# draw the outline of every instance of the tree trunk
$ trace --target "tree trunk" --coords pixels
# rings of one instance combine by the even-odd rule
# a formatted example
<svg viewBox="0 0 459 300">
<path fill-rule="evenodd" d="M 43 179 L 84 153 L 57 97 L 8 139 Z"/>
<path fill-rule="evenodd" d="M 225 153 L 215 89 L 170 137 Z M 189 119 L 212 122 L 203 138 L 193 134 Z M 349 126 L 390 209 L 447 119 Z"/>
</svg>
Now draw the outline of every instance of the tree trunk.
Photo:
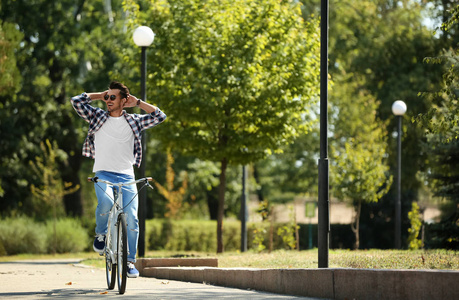
<svg viewBox="0 0 459 300">
<path fill-rule="evenodd" d="M 217 220 L 218 210 L 218 202 L 219 188 L 217 187 L 212 187 L 211 191 L 206 191 L 207 204 L 209 212 L 210 218 L 212 220 Z"/>
<path fill-rule="evenodd" d="M 259 175 L 257 166 L 255 165 L 257 164 L 253 164 L 253 175 L 257 185 L 257 187 L 256 191 L 259 202 L 263 202 L 264 200 L 262 185 L 261 184 Z"/>
<path fill-rule="evenodd" d="M 355 215 L 353 224 L 351 224 L 351 228 L 355 235 L 355 239 L 354 250 L 358 250 L 360 245 L 359 236 L 359 228 L 361 209 L 362 201 L 358 199 L 358 203 L 356 207 L 355 208 L 356 213 Z"/>
<path fill-rule="evenodd" d="M 223 228 L 224 206 L 225 195 L 226 183 L 226 176 L 227 162 L 226 158 L 223 158 L 221 162 L 220 184 L 219 189 L 218 209 L 217 220 L 217 253 L 223 253 L 224 249 L 223 248 Z"/>
</svg>

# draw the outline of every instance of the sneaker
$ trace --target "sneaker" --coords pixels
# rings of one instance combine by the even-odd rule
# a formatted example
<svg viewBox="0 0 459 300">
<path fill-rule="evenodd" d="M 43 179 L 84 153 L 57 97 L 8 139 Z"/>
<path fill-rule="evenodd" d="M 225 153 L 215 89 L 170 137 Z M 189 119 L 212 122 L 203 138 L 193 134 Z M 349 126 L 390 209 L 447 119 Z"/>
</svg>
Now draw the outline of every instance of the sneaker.
<svg viewBox="0 0 459 300">
<path fill-rule="evenodd" d="M 127 277 L 130 278 L 135 278 L 139 277 L 139 272 L 135 267 L 135 266 L 132 262 L 128 262 L 127 267 Z"/>
<path fill-rule="evenodd" d="M 94 251 L 100 253 L 98 254 L 103 254 L 105 247 L 105 235 L 99 234 L 97 234 L 93 244 L 93 247 Z"/>
</svg>

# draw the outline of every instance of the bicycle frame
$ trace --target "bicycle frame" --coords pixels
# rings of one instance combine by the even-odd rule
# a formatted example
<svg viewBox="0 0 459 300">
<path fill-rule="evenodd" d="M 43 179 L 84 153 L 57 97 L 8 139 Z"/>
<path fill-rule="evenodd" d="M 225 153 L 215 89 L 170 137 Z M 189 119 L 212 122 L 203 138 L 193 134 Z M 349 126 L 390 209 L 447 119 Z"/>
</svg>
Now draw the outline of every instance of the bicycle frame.
<svg viewBox="0 0 459 300">
<path fill-rule="evenodd" d="M 148 182 L 154 180 L 150 177 L 144 178 L 129 182 L 123 183 L 114 183 L 94 177 L 87 180 L 96 184 L 99 182 L 106 184 L 114 190 L 113 200 L 113 204 L 109 212 L 107 227 L 107 231 L 105 239 L 105 251 L 99 255 L 105 255 L 107 282 L 109 289 L 114 289 L 114 273 L 119 263 L 123 265 L 118 267 L 117 275 L 120 294 L 124 294 L 126 283 L 126 257 L 125 255 L 129 253 L 128 241 L 125 237 L 126 231 L 126 225 L 124 216 L 123 187 L 140 183 L 144 183 L 140 190 L 147 186 L 153 189 L 153 187 Z M 123 231 L 122 240 L 123 250 L 118 249 L 120 240 L 118 234 L 120 229 Z M 134 196 L 126 206 L 130 204 L 135 197 Z M 112 196 L 107 194 L 110 198 Z M 122 271 L 120 275 L 120 270 Z"/>
<path fill-rule="evenodd" d="M 114 183 L 94 177 L 92 178 L 88 178 L 88 181 L 96 183 L 99 182 L 104 183 L 110 186 L 118 188 L 115 195 L 114 193 L 114 203 L 109 213 L 108 224 L 108 228 L 106 238 L 106 243 L 111 240 L 117 241 L 117 232 L 115 228 L 119 215 L 124 212 L 123 201 L 123 187 L 143 182 L 144 183 L 151 188 L 153 187 L 148 183 L 153 179 L 150 177 L 142 178 L 137 180 L 125 183 Z M 115 265 L 116 263 L 116 253 L 114 245 L 106 245 L 105 251 L 107 256 L 108 254 Z"/>
</svg>

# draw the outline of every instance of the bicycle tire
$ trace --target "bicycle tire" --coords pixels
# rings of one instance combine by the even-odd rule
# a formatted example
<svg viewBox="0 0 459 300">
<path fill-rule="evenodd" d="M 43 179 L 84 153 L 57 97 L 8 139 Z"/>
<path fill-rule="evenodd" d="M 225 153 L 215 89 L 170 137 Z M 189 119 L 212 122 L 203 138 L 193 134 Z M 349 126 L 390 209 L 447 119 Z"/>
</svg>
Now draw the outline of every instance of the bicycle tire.
<svg viewBox="0 0 459 300">
<path fill-rule="evenodd" d="M 118 230 L 117 253 L 117 263 L 118 267 L 117 274 L 119 294 L 124 294 L 126 288 L 127 272 L 127 228 L 125 216 L 124 214 L 120 214 L 118 219 L 117 226 Z"/>
<path fill-rule="evenodd" d="M 106 252 L 105 254 L 106 268 L 106 276 L 108 289 L 110 290 L 114 289 L 116 281 L 116 273 L 117 275 L 116 268 L 116 264 L 113 263 L 111 259 L 110 254 Z M 113 241 L 109 240 L 106 247 L 110 247 L 110 246 L 112 242 Z M 110 238 L 111 240 L 111 235 L 108 235 Z"/>
</svg>

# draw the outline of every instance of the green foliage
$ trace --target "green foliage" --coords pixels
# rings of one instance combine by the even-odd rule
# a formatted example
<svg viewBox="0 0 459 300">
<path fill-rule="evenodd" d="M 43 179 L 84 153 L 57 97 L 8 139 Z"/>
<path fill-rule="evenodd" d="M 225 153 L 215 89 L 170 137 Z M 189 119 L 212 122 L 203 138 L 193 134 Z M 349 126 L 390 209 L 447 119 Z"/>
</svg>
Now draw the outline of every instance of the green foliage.
<svg viewBox="0 0 459 300">
<path fill-rule="evenodd" d="M 275 153 L 267 158 L 256 163 L 253 167 L 257 169 L 259 180 L 252 186 L 257 190 L 251 191 L 262 195 L 262 197 L 268 197 L 272 203 L 285 203 L 290 202 L 297 196 L 312 195 L 316 194 L 318 173 L 317 162 L 319 150 L 319 129 L 318 124 L 315 124 L 307 134 L 301 134 L 292 144 L 286 145 L 283 149 L 282 153 Z"/>
<path fill-rule="evenodd" d="M 54 224 L 54 221 L 50 221 L 46 222 L 46 227 L 45 229 L 47 238 L 46 241 L 47 248 L 46 249 L 47 253 L 65 253 L 80 252 L 84 250 L 91 242 L 85 230 L 77 219 L 66 218 L 57 220 L 56 224 Z M 56 232 L 53 231 L 56 229 Z"/>
<path fill-rule="evenodd" d="M 258 208 L 256 212 L 260 215 L 262 219 L 262 223 L 254 223 L 255 226 L 257 226 L 253 231 L 253 247 L 259 252 L 263 251 L 266 247 L 264 243 L 266 234 L 266 226 L 265 224 L 271 220 L 271 216 L 272 208 L 267 200 L 259 202 Z M 271 245 L 270 248 L 271 251 Z"/>
<path fill-rule="evenodd" d="M 355 211 L 352 227 L 356 237 L 355 249 L 359 249 L 360 243 L 359 235 L 360 225 L 360 216 L 362 203 L 370 203 L 379 201 L 389 190 L 392 180 L 392 176 L 388 176 L 389 169 L 386 150 L 387 144 L 387 133 L 385 129 L 386 124 L 377 117 L 377 111 L 379 104 L 368 91 L 360 87 L 365 80 L 355 74 L 341 77 L 341 90 L 335 92 L 333 100 L 334 105 L 333 109 L 336 116 L 333 123 L 334 129 L 334 137 L 331 144 L 332 154 L 331 175 L 333 190 L 335 196 L 353 206 Z"/>
<path fill-rule="evenodd" d="M 296 224 L 295 217 L 295 212 L 292 205 L 289 209 L 290 211 L 290 222 L 287 224 L 277 229 L 277 234 L 282 237 L 283 242 L 288 248 L 289 249 L 294 249 L 297 247 L 296 232 L 299 228 L 300 227 Z"/>
<path fill-rule="evenodd" d="M 55 220 L 65 214 L 62 199 L 64 195 L 72 193 L 79 189 L 79 185 L 73 187 L 71 183 L 66 183 L 61 179 L 57 164 L 58 164 L 59 160 L 65 160 L 66 154 L 59 149 L 56 142 L 52 143 L 47 139 L 46 142 L 39 144 L 43 154 L 43 156 L 37 156 L 34 161 L 29 162 L 31 167 L 35 173 L 40 179 L 40 186 L 36 186 L 32 183 L 31 190 L 34 196 L 33 203 L 33 211 L 37 213 L 39 217 L 47 219 L 52 216 Z"/>
<path fill-rule="evenodd" d="M 0 181 L 0 197 L 3 197 L 4 193 L 4 191 L 1 185 L 2 181 L 1 183 L 1 178 Z"/>
<path fill-rule="evenodd" d="M 174 159 L 171 153 L 170 149 L 168 149 L 167 154 L 166 181 L 164 186 L 162 185 L 154 179 L 153 180 L 154 184 L 159 191 L 160 194 L 164 196 L 167 200 L 166 206 L 167 210 L 165 216 L 174 219 L 178 219 L 183 213 L 183 204 L 184 195 L 187 189 L 188 185 L 188 181 L 186 173 L 182 181 L 182 185 L 174 190 L 174 185 L 175 173 L 172 167 Z"/>
<path fill-rule="evenodd" d="M 148 220 L 146 226 L 147 230 L 146 237 L 148 241 L 148 249 L 153 250 L 159 250 L 161 249 L 179 251 L 195 251 L 216 252 L 216 247 L 215 241 L 216 239 L 216 221 L 189 220 L 179 221 L 153 219 L 155 220 Z M 229 251 L 237 251 L 240 247 L 240 227 L 239 222 L 229 221 L 225 223 L 226 229 L 223 236 L 225 249 Z"/>
<path fill-rule="evenodd" d="M 181 220 L 154 219 L 146 221 L 146 231 L 147 249 L 152 250 L 191 251 L 216 252 L 216 247 L 215 241 L 216 237 L 216 221 L 206 220 Z M 256 222 L 247 224 L 247 230 L 248 248 L 253 249 L 260 252 L 268 247 L 270 225 L 269 222 Z M 223 240 L 226 251 L 240 251 L 240 221 L 228 221 L 225 221 L 225 230 L 223 236 Z M 281 236 L 274 234 L 273 239 L 273 249 L 288 249 L 289 247 L 282 238 L 285 234 Z M 279 229 L 290 225 L 283 223 L 275 223 L 272 230 L 276 233 Z"/>
<path fill-rule="evenodd" d="M 253 231 L 253 246 L 257 252 L 262 252 L 266 247 L 264 243 L 265 241 L 265 236 L 267 232 L 266 228 L 260 227 L 259 228 L 255 228 Z"/>
<path fill-rule="evenodd" d="M 343 153 L 347 157 L 355 156 L 348 162 L 355 162 L 354 172 L 360 171 L 370 175 L 367 179 L 376 180 L 373 190 L 386 192 L 377 203 L 366 203 L 366 198 L 362 198 L 361 228 L 375 228 L 375 234 L 380 234 L 381 241 L 388 237 L 379 247 L 390 247 L 393 231 L 393 210 L 393 199 L 395 199 L 395 186 L 391 186 L 389 181 L 381 186 L 382 169 L 375 171 L 370 169 L 370 165 L 389 166 L 384 176 L 388 178 L 396 172 L 396 162 L 397 154 L 396 139 L 391 137 L 398 125 L 390 108 L 395 100 L 401 99 L 407 104 L 408 108 L 403 126 L 402 176 L 403 180 L 402 202 L 407 204 L 402 210 L 403 233 L 406 233 L 407 214 L 411 202 L 419 199 L 419 189 L 425 184 L 415 176 L 420 171 L 424 171 L 429 158 L 422 149 L 422 144 L 425 140 L 424 130 L 406 121 L 430 107 L 431 103 L 429 99 L 418 97 L 419 92 L 433 89 L 438 85 L 441 78 L 441 66 L 423 64 L 423 58 L 437 53 L 441 42 L 424 23 L 425 10 L 420 1 L 359 1 L 345 0 L 335 2 L 330 13 L 330 39 L 330 73 L 334 83 L 330 92 L 331 111 L 330 118 L 333 137 L 329 140 L 332 151 L 331 165 Z M 376 115 L 371 126 L 379 123 L 388 138 L 375 144 L 363 143 L 358 138 L 347 147 L 362 143 L 362 149 L 348 150 L 341 144 L 342 152 L 335 153 L 335 141 L 339 143 L 342 136 L 353 136 L 345 132 L 357 128 L 369 127 L 360 120 L 365 119 L 370 112 L 361 99 L 360 92 L 379 104 L 376 108 Z M 375 161 L 370 162 L 365 170 L 364 157 L 371 152 L 376 153 Z M 342 117 L 339 111 L 345 106 L 356 113 Z M 345 169 L 331 170 L 335 175 Z M 334 122 L 335 116 L 342 120 L 339 124 Z M 439 11 L 444 9 L 440 4 L 434 8 Z M 355 181 L 355 192 L 361 188 Z M 334 189 L 335 181 L 332 179 L 331 184 Z M 334 133 L 341 130 L 344 135 Z M 351 125 L 343 126 L 344 121 Z M 370 147 L 367 152 L 366 146 Z"/>
<path fill-rule="evenodd" d="M 441 88 L 438 91 L 432 92 L 419 93 L 424 97 L 432 100 L 433 104 L 429 111 L 417 115 L 413 120 L 422 126 L 426 133 L 429 139 L 436 135 L 441 136 L 441 141 L 447 143 L 458 139 L 459 135 L 459 125 L 458 108 L 457 104 L 459 99 L 459 69 L 458 65 L 459 61 L 459 53 L 457 49 L 448 49 L 443 51 L 442 55 L 438 57 L 429 57 L 425 58 L 425 62 L 429 64 L 441 64 L 446 68 L 442 78 L 443 80 Z"/>
<path fill-rule="evenodd" d="M 47 237 L 44 225 L 35 222 L 31 219 L 26 217 L 19 217 L 15 218 L 7 218 L 0 221 L 0 244 L 2 244 L 6 255 L 12 255 L 26 253 L 45 253 L 47 249 L 46 244 Z"/>
<path fill-rule="evenodd" d="M 125 39 L 124 33 L 121 29 L 125 22 L 120 0 L 106 1 L 102 0 L 84 1 L 63 0 L 58 2 L 45 0 L 29 1 L 19 1 L 1 0 L 0 18 L 3 30 L 9 29 L 5 36 L 14 37 L 9 46 L 16 46 L 13 57 L 8 54 L 7 64 L 1 63 L 1 77 L 17 74 L 13 69 L 3 72 L 3 66 L 15 65 L 19 71 L 19 77 L 14 80 L 20 83 L 6 95 L 0 94 L 0 138 L 2 142 L 0 148 L 0 175 L 5 193 L 1 210 L 6 211 L 14 209 L 26 214 L 34 214 L 27 204 L 32 196 L 29 188 L 31 184 L 37 184 L 35 175 L 31 172 L 28 162 L 40 154 L 40 142 L 48 139 L 56 141 L 61 149 L 68 154 L 68 164 L 58 163 L 60 176 L 67 182 L 79 183 L 79 171 L 82 163 L 81 146 L 87 126 L 75 114 L 68 100 L 72 96 L 85 91 L 99 91 L 106 88 L 109 81 L 109 71 L 114 67 L 117 56 L 113 54 L 118 50 L 114 45 Z M 73 215 L 81 215 L 83 211 L 81 202 L 80 191 L 64 196 L 66 213 Z"/>
<path fill-rule="evenodd" d="M 306 117 L 311 101 L 318 93 L 318 63 L 319 39 L 317 22 L 307 22 L 302 19 L 299 3 L 276 1 L 239 0 L 233 1 L 162 0 L 158 1 L 146 1 L 146 11 L 141 11 L 135 1 L 125 1 L 124 5 L 132 14 L 135 23 L 148 23 L 157 34 L 152 53 L 154 74 L 148 79 L 150 89 L 149 93 L 168 114 L 167 126 L 163 126 L 157 130 L 157 137 L 168 146 L 201 159 L 221 162 L 220 181 L 217 220 L 217 252 L 223 252 L 222 237 L 226 169 L 228 164 L 246 164 L 265 157 L 291 142 L 310 127 L 310 121 Z"/>
<path fill-rule="evenodd" d="M 458 37 L 454 44 L 449 44 L 440 56 L 434 57 L 428 57 L 424 60 L 430 64 L 439 64 L 444 66 L 445 70 L 443 74 L 441 87 L 434 92 L 424 93 L 425 97 L 432 100 L 433 104 L 427 113 L 419 114 L 414 120 L 425 130 L 427 137 L 427 142 L 424 148 L 429 157 L 427 177 L 436 197 L 441 200 L 443 209 L 441 220 L 439 224 L 430 226 L 434 234 L 428 246 L 436 248 L 443 247 L 450 249 L 459 249 L 459 243 L 458 235 L 459 229 L 459 202 L 457 182 L 458 174 L 457 168 L 459 161 L 457 154 L 459 145 L 459 111 L 458 107 L 459 93 L 459 66 Z M 459 5 L 456 4 L 447 17 L 447 21 L 442 24 L 442 28 L 445 32 L 444 39 L 450 42 L 457 35 L 459 9 Z"/>
<path fill-rule="evenodd" d="M 55 228 L 54 221 L 48 221 L 45 223 L 35 221 L 28 217 L 20 216 L 22 217 L 6 218 L 0 221 L 0 255 L 32 254 L 82 252 L 90 243 L 87 232 L 82 226 L 79 220 L 67 218 L 57 220 Z"/>
<path fill-rule="evenodd" d="M 421 248 L 422 246 L 422 240 L 419 239 L 419 234 L 422 227 L 422 216 L 419 211 L 419 206 L 416 202 L 412 202 L 412 209 L 408 214 L 408 218 L 410 221 L 411 226 L 408 230 L 409 233 L 407 243 L 408 241 L 408 248 L 411 250 L 416 250 Z"/>
<path fill-rule="evenodd" d="M 15 51 L 19 46 L 19 42 L 22 38 L 22 35 L 13 24 L 6 22 L 0 22 L 0 95 L 5 96 L 12 97 L 18 89 L 21 77 L 17 68 L 16 63 Z M 0 103 L 0 109 L 4 109 L 3 103 Z"/>
<path fill-rule="evenodd" d="M 452 211 L 456 210 L 447 217 L 443 217 L 440 223 L 428 224 L 426 226 L 425 242 L 426 248 L 437 249 L 451 249 L 457 251 L 459 248 L 459 227 L 457 223 L 458 217 L 459 219 L 459 214 L 457 213 L 457 206 L 451 206 L 451 203 L 448 203 Z"/>
<path fill-rule="evenodd" d="M 441 29 L 444 31 L 448 31 L 454 27 L 452 26 L 459 24 L 459 5 L 457 5 L 452 9 L 450 11 L 450 15 L 448 20 L 441 25 Z"/>
<path fill-rule="evenodd" d="M 206 1 L 206 5 L 199 1 L 154 1 L 145 12 L 139 15 L 138 24 L 147 19 L 157 36 L 151 52 L 154 56 L 151 67 L 154 72 L 149 80 L 149 93 L 168 114 L 168 125 L 158 129 L 161 139 L 179 149 L 203 159 L 219 161 L 226 157 L 231 163 L 245 163 L 264 157 L 296 137 L 310 125 L 303 117 L 308 110 L 310 101 L 318 94 L 318 43 L 317 24 L 305 22 L 299 17 L 298 7 L 289 3 L 274 1 L 261 5 L 256 1 Z"/>
<path fill-rule="evenodd" d="M 354 75 L 351 80 L 345 82 L 348 89 L 343 92 L 353 96 L 334 100 L 335 110 L 339 117 L 334 123 L 334 139 L 332 143 L 332 157 L 334 162 L 331 166 L 332 170 L 335 194 L 342 199 L 359 200 L 366 202 L 376 202 L 388 191 L 391 181 L 386 174 L 389 170 L 386 160 L 387 133 L 385 129 L 385 124 L 376 115 L 379 104 L 368 92 L 359 88 L 358 78 Z"/>
</svg>

